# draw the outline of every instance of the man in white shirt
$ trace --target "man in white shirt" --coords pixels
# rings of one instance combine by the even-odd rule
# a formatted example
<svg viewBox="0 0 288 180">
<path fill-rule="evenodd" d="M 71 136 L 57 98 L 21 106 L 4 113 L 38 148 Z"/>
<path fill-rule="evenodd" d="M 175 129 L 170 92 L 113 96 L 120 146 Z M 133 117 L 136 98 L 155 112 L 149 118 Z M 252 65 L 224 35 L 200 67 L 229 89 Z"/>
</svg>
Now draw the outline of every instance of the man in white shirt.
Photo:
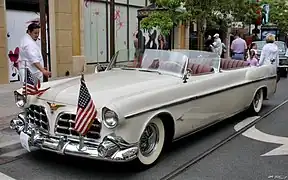
<svg viewBox="0 0 288 180">
<path fill-rule="evenodd" d="M 247 51 L 247 44 L 245 40 L 243 39 L 237 34 L 236 36 L 235 34 L 235 39 L 232 41 L 231 48 L 233 54 L 232 59 L 239 60 L 244 60 L 246 49 Z"/>
<path fill-rule="evenodd" d="M 37 42 L 39 36 L 40 26 L 34 23 L 33 23 L 28 26 L 27 34 L 21 39 L 20 48 L 20 62 L 19 60 L 20 68 L 20 73 L 21 81 L 24 82 L 25 66 L 25 64 L 30 71 L 34 77 L 38 78 L 42 83 L 43 79 L 43 75 L 47 77 L 51 77 L 51 72 L 47 71 L 44 67 L 44 63 L 41 50 L 38 43 Z"/>
</svg>

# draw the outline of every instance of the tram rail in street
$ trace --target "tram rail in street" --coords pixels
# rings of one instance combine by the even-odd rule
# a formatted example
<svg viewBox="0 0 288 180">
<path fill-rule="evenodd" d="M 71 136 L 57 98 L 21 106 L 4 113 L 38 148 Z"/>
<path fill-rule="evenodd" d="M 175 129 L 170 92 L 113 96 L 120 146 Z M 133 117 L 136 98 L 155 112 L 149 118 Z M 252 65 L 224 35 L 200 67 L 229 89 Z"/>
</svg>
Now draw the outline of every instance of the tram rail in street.
<svg viewBox="0 0 288 180">
<path fill-rule="evenodd" d="M 282 103 L 278 105 L 271 110 L 264 114 L 265 115 L 260 116 L 257 118 L 252 122 L 248 124 L 244 127 L 238 131 L 237 131 L 229 136 L 210 148 L 203 152 L 199 155 L 191 159 L 174 170 L 162 177 L 160 180 L 171 180 L 178 176 L 179 175 L 184 172 L 190 167 L 200 161 L 207 156 L 213 153 L 213 152 L 221 147 L 233 139 L 240 135 L 247 130 L 252 127 L 259 122 L 271 114 L 276 111 L 280 108 L 287 103 L 288 103 L 288 99 L 285 99 Z"/>
</svg>

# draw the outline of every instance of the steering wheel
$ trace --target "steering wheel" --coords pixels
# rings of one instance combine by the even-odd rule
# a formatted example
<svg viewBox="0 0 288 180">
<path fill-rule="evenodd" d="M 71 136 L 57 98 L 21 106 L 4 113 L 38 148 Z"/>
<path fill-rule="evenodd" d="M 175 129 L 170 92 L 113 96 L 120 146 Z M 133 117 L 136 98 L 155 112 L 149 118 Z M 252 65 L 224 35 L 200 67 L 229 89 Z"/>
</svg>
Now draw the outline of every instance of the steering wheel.
<svg viewBox="0 0 288 180">
<path fill-rule="evenodd" d="M 167 66 L 168 64 L 168 68 L 170 66 L 171 67 L 175 67 L 175 65 L 178 66 L 179 69 L 182 69 L 182 67 L 179 63 L 172 61 L 164 61 L 162 66 Z"/>
</svg>

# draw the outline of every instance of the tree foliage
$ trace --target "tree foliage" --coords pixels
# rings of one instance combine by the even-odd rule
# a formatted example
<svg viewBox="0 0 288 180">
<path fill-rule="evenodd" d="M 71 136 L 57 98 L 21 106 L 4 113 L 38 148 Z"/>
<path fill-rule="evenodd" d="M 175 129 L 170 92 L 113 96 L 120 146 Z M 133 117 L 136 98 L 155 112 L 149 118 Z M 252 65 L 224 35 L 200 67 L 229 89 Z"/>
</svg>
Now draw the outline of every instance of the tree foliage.
<svg viewBox="0 0 288 180">
<path fill-rule="evenodd" d="M 145 29 L 150 29 L 154 27 L 160 28 L 161 32 L 165 35 L 169 33 L 173 26 L 183 21 L 195 21 L 199 22 L 199 25 L 202 26 L 206 23 L 213 28 L 225 28 L 231 25 L 231 21 L 239 21 L 250 24 L 255 21 L 257 15 L 256 12 L 257 5 L 249 0 L 151 0 L 150 3 L 156 3 L 159 7 L 163 7 L 167 9 L 167 11 L 157 12 L 152 13 L 141 21 L 141 27 Z M 187 11 L 181 12 L 177 11 L 181 5 L 182 2 Z"/>
<path fill-rule="evenodd" d="M 177 24 L 182 21 L 186 20 L 189 18 L 189 14 L 178 9 L 184 1 L 185 0 L 150 0 L 151 3 L 156 3 L 159 8 L 159 9 L 163 9 L 165 10 L 151 12 L 148 17 L 144 18 L 141 22 L 141 28 L 146 29 L 152 29 L 154 27 L 158 27 L 163 35 L 168 35 L 175 24 Z"/>
<path fill-rule="evenodd" d="M 288 18 L 287 20 L 288 14 L 288 2 L 284 0 L 264 0 L 260 2 L 262 3 L 260 4 L 269 4 L 270 8 L 269 17 L 269 22 L 277 25 L 277 26 L 282 32 L 287 33 L 288 33 Z"/>
</svg>

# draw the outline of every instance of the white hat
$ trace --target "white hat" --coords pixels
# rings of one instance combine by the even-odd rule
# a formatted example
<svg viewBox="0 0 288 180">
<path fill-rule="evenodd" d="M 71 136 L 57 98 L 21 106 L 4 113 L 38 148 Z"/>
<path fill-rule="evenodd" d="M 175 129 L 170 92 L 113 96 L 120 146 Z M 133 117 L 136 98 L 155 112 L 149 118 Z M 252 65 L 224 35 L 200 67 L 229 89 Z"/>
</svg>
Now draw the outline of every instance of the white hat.
<svg viewBox="0 0 288 180">
<path fill-rule="evenodd" d="M 219 34 L 217 33 L 212 37 L 219 37 Z"/>
</svg>

